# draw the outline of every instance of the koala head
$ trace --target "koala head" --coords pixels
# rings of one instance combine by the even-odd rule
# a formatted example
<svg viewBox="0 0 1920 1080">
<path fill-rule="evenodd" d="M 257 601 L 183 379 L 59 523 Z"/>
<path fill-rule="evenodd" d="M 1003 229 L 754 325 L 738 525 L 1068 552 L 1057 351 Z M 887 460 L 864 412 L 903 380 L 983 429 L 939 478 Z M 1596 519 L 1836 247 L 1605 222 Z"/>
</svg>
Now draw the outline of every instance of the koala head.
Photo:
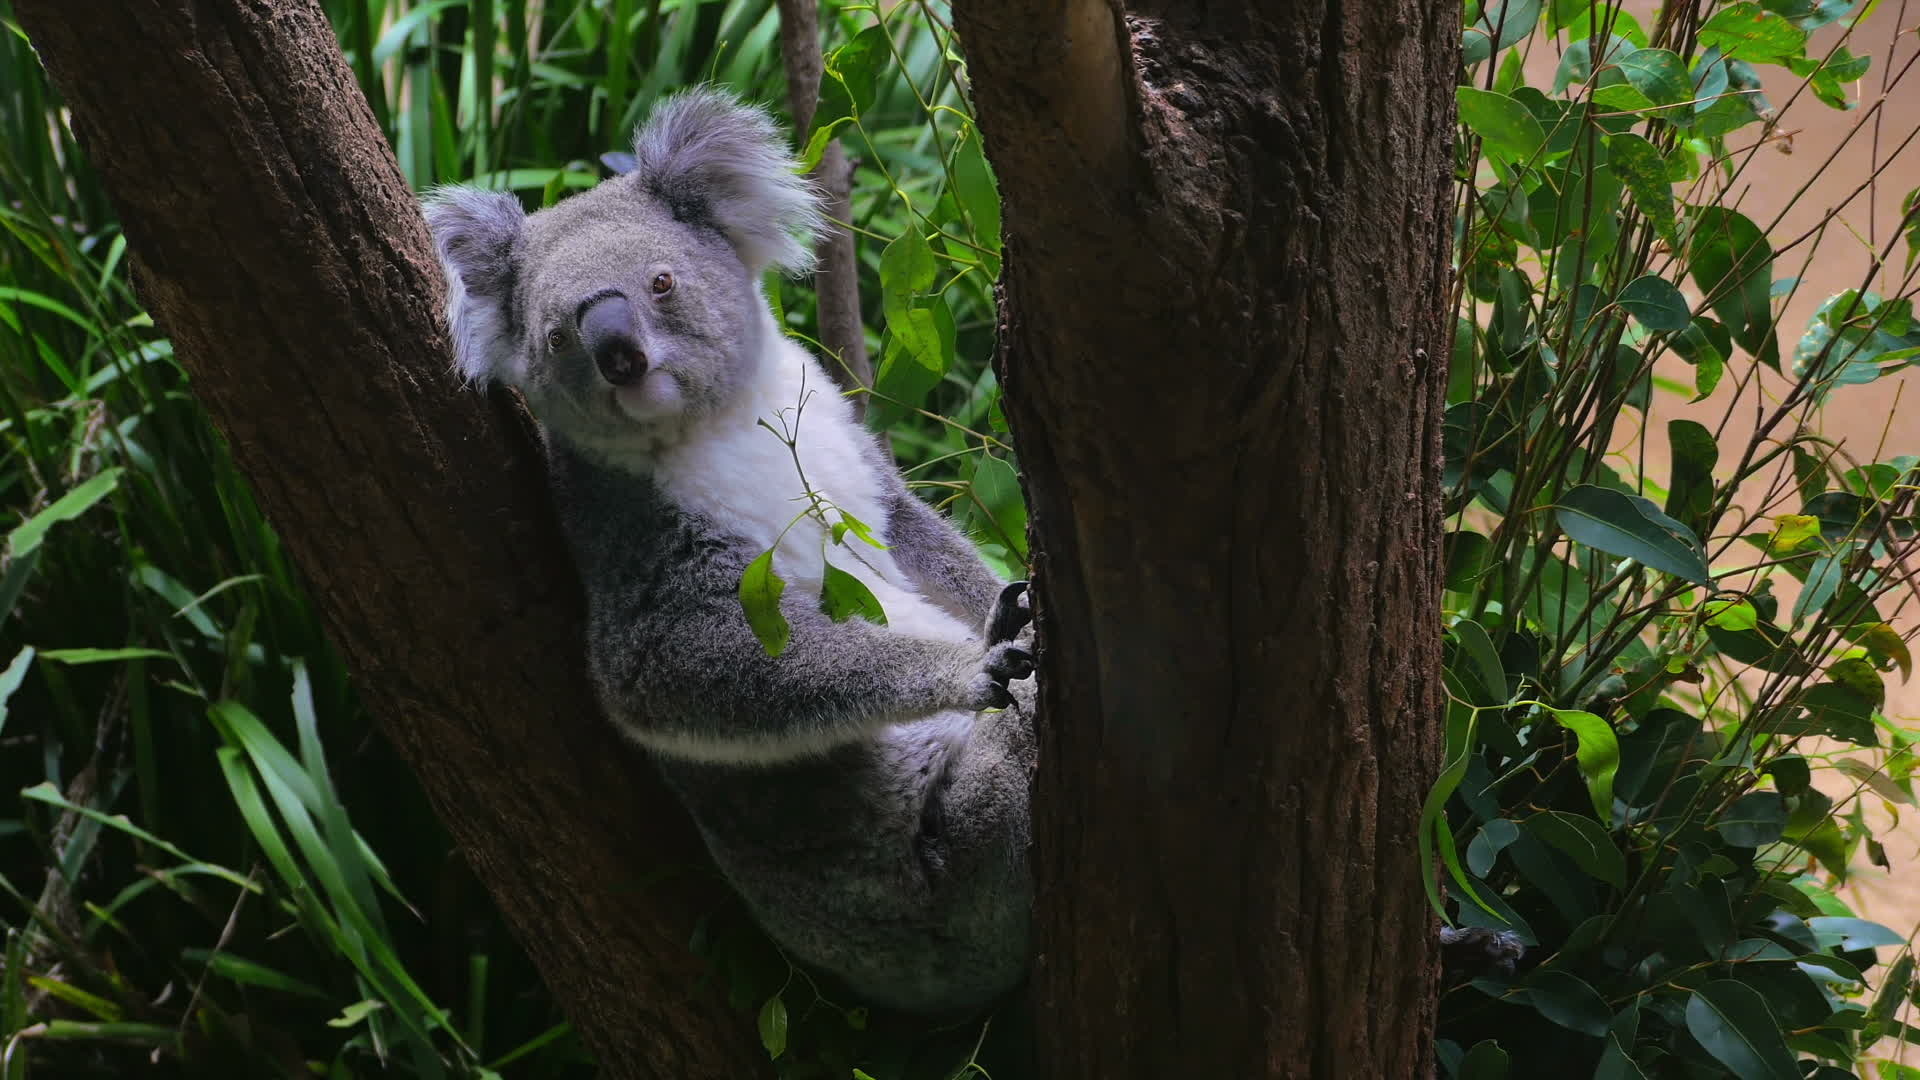
<svg viewBox="0 0 1920 1080">
<path fill-rule="evenodd" d="M 583 446 L 613 447 L 659 437 L 724 406 L 756 373 L 772 323 L 757 283 L 768 266 L 798 271 L 809 263 L 812 236 L 821 221 L 817 195 L 800 175 L 770 117 L 720 91 L 702 88 L 682 93 L 658 106 L 635 136 L 632 170 L 529 216 L 513 194 L 450 186 L 429 195 L 425 211 L 449 284 L 448 312 L 458 371 L 472 382 L 502 381 L 520 388 L 544 425 Z"/>
</svg>

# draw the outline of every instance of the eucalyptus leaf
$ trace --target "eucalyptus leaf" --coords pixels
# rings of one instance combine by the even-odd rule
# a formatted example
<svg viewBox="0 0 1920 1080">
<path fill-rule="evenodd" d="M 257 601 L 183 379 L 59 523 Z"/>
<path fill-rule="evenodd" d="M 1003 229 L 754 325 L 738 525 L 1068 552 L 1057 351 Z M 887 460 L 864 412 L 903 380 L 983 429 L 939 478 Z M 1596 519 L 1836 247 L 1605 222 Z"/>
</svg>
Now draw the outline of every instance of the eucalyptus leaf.
<svg viewBox="0 0 1920 1080">
<path fill-rule="evenodd" d="M 866 584 L 858 577 L 828 562 L 824 565 L 821 599 L 823 611 L 835 622 L 856 616 L 884 626 L 888 620 L 882 605 Z"/>
<path fill-rule="evenodd" d="M 1676 287 L 1661 277 L 1650 274 L 1637 278 L 1622 289 L 1617 303 L 1649 330 L 1664 331 L 1680 330 L 1689 324 L 1691 315 L 1684 297 Z"/>
<path fill-rule="evenodd" d="M 1708 1053 L 1743 1080 L 1801 1080 L 1801 1074 L 1779 1031 L 1779 1024 L 1758 992 L 1734 980 L 1713 981 L 1693 991 L 1684 1010 L 1687 1030 Z"/>
<path fill-rule="evenodd" d="M 1456 91 L 1460 119 L 1476 134 L 1481 137 L 1488 153 L 1510 162 L 1525 162 L 1534 157 L 1544 145 L 1545 131 L 1530 110 L 1512 97 L 1494 92 L 1461 86 Z"/>
<path fill-rule="evenodd" d="M 1557 508 L 1560 527 L 1573 540 L 1609 554 L 1631 558 L 1648 567 L 1702 585 L 1711 585 L 1711 577 L 1696 540 L 1685 526 L 1662 513 L 1646 499 L 1591 485 L 1581 485 L 1563 493 Z"/>
<path fill-rule="evenodd" d="M 1766 9 L 1759 3 L 1743 2 L 1720 8 L 1698 29 L 1697 40 L 1703 46 L 1716 47 L 1729 57 L 1752 63 L 1779 63 L 1804 54 L 1808 34 L 1787 19 Z"/>
<path fill-rule="evenodd" d="M 1772 249 L 1758 226 L 1737 211 L 1719 206 L 1689 207 L 1686 251 L 1689 271 L 1705 299 L 1740 346 L 1769 366 L 1778 367 L 1778 347 L 1774 340 L 1771 300 Z"/>
<path fill-rule="evenodd" d="M 1552 714 L 1561 725 L 1577 737 L 1576 761 L 1585 781 L 1598 818 L 1603 823 L 1613 819 L 1613 788 L 1620 761 L 1620 747 L 1612 726 L 1596 714 L 1584 711 L 1553 709 Z"/>
<path fill-rule="evenodd" d="M 1542 5 L 1541 0 L 1485 0 L 1481 13 L 1463 32 L 1462 63 L 1474 64 L 1527 38 L 1539 20 Z"/>
<path fill-rule="evenodd" d="M 744 571 L 737 591 L 749 626 L 769 656 L 779 656 L 790 643 L 791 628 L 779 605 L 786 583 L 773 569 L 773 550 L 769 549 L 752 560 Z"/>
<path fill-rule="evenodd" d="M 1780 841 L 1787 820 L 1787 812 L 1784 798 L 1779 792 L 1759 791 L 1742 796 L 1714 820 L 1714 827 L 1728 843 L 1743 847 L 1759 847 Z"/>
</svg>

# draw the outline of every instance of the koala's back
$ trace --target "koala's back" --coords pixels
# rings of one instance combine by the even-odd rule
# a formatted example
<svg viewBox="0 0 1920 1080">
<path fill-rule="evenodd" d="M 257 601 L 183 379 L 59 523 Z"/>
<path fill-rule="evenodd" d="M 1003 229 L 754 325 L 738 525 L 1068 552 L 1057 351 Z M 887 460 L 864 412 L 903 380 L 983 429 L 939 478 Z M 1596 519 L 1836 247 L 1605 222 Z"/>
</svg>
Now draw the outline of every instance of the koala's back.
<svg viewBox="0 0 1920 1080">
<path fill-rule="evenodd" d="M 930 1015 L 973 1007 L 1018 981 L 1026 965 L 1029 878 L 1024 853 L 1028 828 L 1024 800 L 1031 761 L 1006 759 L 984 789 L 1007 793 L 1008 799 L 986 807 L 955 808 L 951 779 L 943 775 L 964 746 L 973 717 L 957 712 L 898 727 L 874 743 L 843 747 L 817 759 L 768 768 L 740 768 L 659 758 L 660 771 L 692 813 L 719 867 L 769 933 L 799 959 L 839 976 L 871 1003 Z"/>
</svg>

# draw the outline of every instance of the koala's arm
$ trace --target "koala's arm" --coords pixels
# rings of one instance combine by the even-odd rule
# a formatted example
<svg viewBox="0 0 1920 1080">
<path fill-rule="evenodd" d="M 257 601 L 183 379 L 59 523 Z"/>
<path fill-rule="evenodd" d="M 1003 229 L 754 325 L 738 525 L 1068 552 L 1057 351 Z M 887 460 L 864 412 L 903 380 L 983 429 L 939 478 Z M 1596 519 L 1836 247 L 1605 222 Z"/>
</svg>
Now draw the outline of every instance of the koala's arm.
<svg viewBox="0 0 1920 1080">
<path fill-rule="evenodd" d="M 1006 681 L 1030 672 L 1031 660 L 1019 645 L 945 641 L 909 636 L 857 617 L 837 623 L 820 611 L 811 595 L 791 596 L 781 605 L 791 630 L 790 644 L 779 656 L 769 656 L 748 625 L 736 590 L 750 553 L 730 548 L 715 550 L 695 542 L 680 548 L 691 560 L 644 575 L 620 574 L 610 579 L 624 583 L 608 591 L 590 590 L 589 661 L 594 682 L 611 717 L 641 743 L 660 753 L 696 761 L 768 764 L 810 756 L 865 738 L 881 727 L 949 709 L 977 710 L 1006 703 Z"/>
<path fill-rule="evenodd" d="M 975 626 L 984 623 L 992 609 L 1004 584 L 980 556 L 976 548 L 954 523 L 913 494 L 898 474 L 889 468 L 887 537 L 895 563 L 917 583 L 923 595 L 950 613 Z"/>
</svg>

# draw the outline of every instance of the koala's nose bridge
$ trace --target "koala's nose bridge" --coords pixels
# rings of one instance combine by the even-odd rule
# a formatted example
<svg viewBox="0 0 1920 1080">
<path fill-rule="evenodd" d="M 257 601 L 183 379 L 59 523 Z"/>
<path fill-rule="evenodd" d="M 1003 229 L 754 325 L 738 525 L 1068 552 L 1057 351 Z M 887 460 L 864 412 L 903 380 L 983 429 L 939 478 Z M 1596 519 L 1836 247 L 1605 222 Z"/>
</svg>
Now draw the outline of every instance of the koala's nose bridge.
<svg viewBox="0 0 1920 1080">
<path fill-rule="evenodd" d="M 630 300 L 622 293 L 610 290 L 593 295 L 583 302 L 576 313 L 581 342 L 596 364 L 603 378 L 612 385 L 619 386 L 633 382 L 646 372 L 647 362 L 640 341 L 637 314 Z"/>
</svg>

